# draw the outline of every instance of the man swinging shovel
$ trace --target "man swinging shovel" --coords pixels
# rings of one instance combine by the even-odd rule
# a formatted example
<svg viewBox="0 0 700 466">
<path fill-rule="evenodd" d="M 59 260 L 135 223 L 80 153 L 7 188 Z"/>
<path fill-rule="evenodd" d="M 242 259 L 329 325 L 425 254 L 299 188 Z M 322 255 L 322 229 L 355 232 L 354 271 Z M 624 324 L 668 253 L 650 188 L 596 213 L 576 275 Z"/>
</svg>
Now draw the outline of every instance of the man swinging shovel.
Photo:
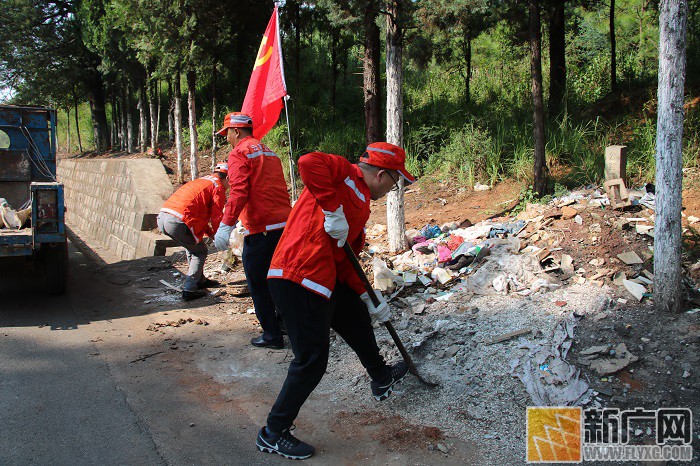
<svg viewBox="0 0 700 466">
<path fill-rule="evenodd" d="M 378 142 L 369 145 L 357 165 L 342 157 L 318 152 L 303 155 L 297 163 L 305 188 L 290 214 L 287 225 L 274 254 L 268 274 L 269 288 L 276 306 L 284 320 L 294 354 L 285 382 L 267 418 L 267 425 L 259 431 L 255 445 L 260 451 L 280 454 L 286 458 L 305 459 L 314 454 L 314 447 L 296 438 L 290 431 L 301 407 L 320 381 L 326 369 L 329 353 L 329 334 L 331 327 L 351 346 L 371 378 L 371 393 L 378 402 L 388 397 L 397 383 L 410 371 L 405 361 L 388 366 L 380 354 L 371 323 L 371 315 L 381 322 L 388 322 L 390 315 L 388 304 L 376 296 L 372 299 L 342 247 L 347 243 L 354 253 L 359 253 L 364 245 L 364 228 L 370 214 L 370 201 L 379 199 L 393 189 L 401 175 L 409 183 L 415 180 L 405 169 L 405 150 L 393 144 Z"/>
</svg>

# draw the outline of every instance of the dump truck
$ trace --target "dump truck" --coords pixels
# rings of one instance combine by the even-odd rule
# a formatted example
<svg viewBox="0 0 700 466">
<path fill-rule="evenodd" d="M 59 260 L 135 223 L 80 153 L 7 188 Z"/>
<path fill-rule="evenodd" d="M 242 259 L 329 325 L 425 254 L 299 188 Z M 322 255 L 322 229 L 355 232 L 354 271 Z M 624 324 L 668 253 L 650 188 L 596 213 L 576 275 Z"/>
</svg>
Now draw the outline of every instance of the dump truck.
<svg viewBox="0 0 700 466">
<path fill-rule="evenodd" d="M 52 294 L 60 294 L 66 291 L 68 275 L 68 254 L 65 221 L 64 188 L 56 179 L 56 110 L 43 107 L 27 107 L 0 105 L 0 262 L 25 259 L 32 262 L 44 290 Z"/>
</svg>

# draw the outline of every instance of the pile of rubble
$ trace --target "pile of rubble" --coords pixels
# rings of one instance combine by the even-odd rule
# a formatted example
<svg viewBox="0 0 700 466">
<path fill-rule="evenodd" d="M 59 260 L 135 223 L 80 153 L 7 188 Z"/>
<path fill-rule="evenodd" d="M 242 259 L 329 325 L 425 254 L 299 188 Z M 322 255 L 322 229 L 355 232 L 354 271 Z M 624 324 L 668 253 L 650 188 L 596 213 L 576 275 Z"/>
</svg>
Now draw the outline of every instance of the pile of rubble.
<svg viewBox="0 0 700 466">
<path fill-rule="evenodd" d="M 391 293 L 397 288 L 423 285 L 425 296 L 440 300 L 448 299 L 454 292 L 470 292 L 478 295 L 515 293 L 522 296 L 539 293 L 572 283 L 607 284 L 626 289 L 620 302 L 633 297 L 638 301 L 651 296 L 653 277 L 650 264 L 653 250 L 654 224 L 654 190 L 629 192 L 630 206 L 625 206 L 625 211 L 613 210 L 607 194 L 596 188 L 574 192 L 553 200 L 547 206 L 532 204 L 516 217 L 487 220 L 471 226 L 467 220 L 461 224 L 426 225 L 420 230 L 408 230 L 406 236 L 411 249 L 403 254 L 380 259 L 386 227 L 378 223 L 367 231 L 370 253 L 374 253 L 372 267 L 376 288 Z M 570 253 L 572 243 L 579 243 L 574 249 L 589 249 Z M 595 252 L 601 255 L 584 260 Z M 696 218 L 688 218 L 689 222 L 698 222 Z"/>
</svg>

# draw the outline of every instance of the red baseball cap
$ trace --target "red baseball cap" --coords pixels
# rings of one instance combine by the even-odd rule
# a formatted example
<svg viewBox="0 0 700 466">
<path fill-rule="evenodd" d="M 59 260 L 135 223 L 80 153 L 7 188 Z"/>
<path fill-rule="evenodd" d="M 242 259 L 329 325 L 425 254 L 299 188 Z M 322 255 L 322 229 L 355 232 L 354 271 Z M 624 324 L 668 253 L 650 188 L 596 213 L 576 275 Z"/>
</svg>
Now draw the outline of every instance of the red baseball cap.
<svg viewBox="0 0 700 466">
<path fill-rule="evenodd" d="M 375 142 L 368 145 L 364 154 L 360 157 L 360 161 L 381 168 L 398 171 L 403 177 L 407 183 L 413 183 L 416 179 L 405 169 L 405 150 L 398 146 L 385 142 Z"/>
<path fill-rule="evenodd" d="M 245 127 L 252 128 L 253 126 L 252 118 L 244 113 L 236 112 L 230 112 L 224 119 L 224 126 L 215 134 L 222 136 L 226 136 L 229 128 L 240 128 Z"/>
</svg>

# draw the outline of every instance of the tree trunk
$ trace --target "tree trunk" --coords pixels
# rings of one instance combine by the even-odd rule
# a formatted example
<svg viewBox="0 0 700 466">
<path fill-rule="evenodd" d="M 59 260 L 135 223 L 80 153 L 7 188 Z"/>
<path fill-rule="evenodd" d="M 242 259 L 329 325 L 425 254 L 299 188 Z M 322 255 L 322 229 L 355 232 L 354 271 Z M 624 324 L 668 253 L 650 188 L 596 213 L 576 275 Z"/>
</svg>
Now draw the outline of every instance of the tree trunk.
<svg viewBox="0 0 700 466">
<path fill-rule="evenodd" d="M 78 101 L 77 96 L 74 91 L 73 95 L 75 116 L 76 131 L 78 143 L 79 151 L 81 154 L 83 151 L 80 129 L 79 126 L 79 122 Z"/>
<path fill-rule="evenodd" d="M 402 5 L 401 0 L 388 0 L 387 5 L 386 26 L 386 44 L 387 120 L 386 141 L 399 146 L 403 146 L 403 86 L 402 53 L 403 36 L 402 23 Z M 403 189 L 403 177 L 399 177 L 398 184 L 400 189 L 387 193 L 387 225 L 389 249 L 392 254 L 406 249 L 404 200 Z"/>
<path fill-rule="evenodd" d="M 610 0 L 609 26 L 610 44 L 611 51 L 610 62 L 611 84 L 611 89 L 613 92 L 616 91 L 617 85 L 616 62 L 616 48 L 615 25 L 615 0 Z"/>
<path fill-rule="evenodd" d="M 125 107 L 126 107 L 127 123 L 127 153 L 134 153 L 134 133 L 133 116 L 133 112 L 131 108 L 132 99 L 131 86 L 127 84 L 127 101 Z"/>
<path fill-rule="evenodd" d="M 106 114 L 106 102 L 103 79 L 98 75 L 88 81 L 88 96 L 91 112 L 91 116 L 93 127 L 93 133 L 95 144 L 96 151 L 104 151 L 110 146 L 109 129 Z"/>
<path fill-rule="evenodd" d="M 657 310 L 669 312 L 681 312 L 681 261 L 682 229 L 681 222 L 682 200 L 682 138 L 684 114 L 684 88 L 686 69 L 686 32 L 688 12 L 688 3 L 683 0 L 660 0 L 660 28 L 657 129 L 656 154 L 656 195 L 654 258 L 654 300 Z"/>
<path fill-rule="evenodd" d="M 561 113 L 564 108 L 564 100 L 566 87 L 565 38 L 565 0 L 553 0 L 550 23 L 549 34 L 550 62 L 549 110 L 550 116 L 556 117 Z"/>
<path fill-rule="evenodd" d="M 129 144 L 128 142 L 127 116 L 128 108 L 129 104 L 127 96 L 128 96 L 126 85 L 124 85 L 122 89 L 122 97 L 120 105 L 121 113 L 121 150 L 126 152 Z"/>
<path fill-rule="evenodd" d="M 70 133 L 70 108 L 68 105 L 66 108 L 66 117 L 67 115 L 66 122 L 66 153 L 70 155 L 70 146 L 71 142 Z"/>
<path fill-rule="evenodd" d="M 157 113 L 155 133 L 155 142 L 157 145 L 159 138 L 160 125 L 161 115 L 161 84 L 160 80 L 156 80 L 156 91 L 157 109 Z"/>
<path fill-rule="evenodd" d="M 177 179 L 179 183 L 184 183 L 184 175 L 183 171 L 184 167 L 183 157 L 182 138 L 181 115 L 181 100 L 180 77 L 180 73 L 177 71 L 175 78 L 173 89 L 173 124 L 177 158 Z"/>
<path fill-rule="evenodd" d="M 143 86 L 141 84 L 138 91 L 138 101 L 137 105 L 139 112 L 139 148 L 141 153 L 144 153 L 146 150 L 146 146 L 148 138 L 147 131 L 147 125 L 146 102 L 145 94 Z"/>
<path fill-rule="evenodd" d="M 175 101 L 173 95 L 173 86 L 170 81 L 168 84 L 168 98 L 170 103 L 168 113 L 168 139 L 170 142 L 174 142 L 174 105 Z"/>
<path fill-rule="evenodd" d="M 157 88 L 155 88 L 153 80 L 149 75 L 148 82 L 148 101 L 149 105 L 150 127 L 150 146 L 153 150 L 154 155 L 157 142 L 157 134 L 158 130 L 157 125 L 157 120 L 159 116 L 158 111 L 154 97 L 157 92 Z"/>
<path fill-rule="evenodd" d="M 111 142 L 110 146 L 110 150 L 114 150 L 115 146 L 118 147 L 119 143 L 118 126 L 118 120 L 119 122 L 117 107 L 116 98 L 113 90 L 110 94 L 111 111 L 111 115 L 112 119 L 110 140 Z"/>
<path fill-rule="evenodd" d="M 465 100 L 467 106 L 470 102 L 470 83 L 472 72 L 472 44 L 471 31 L 468 27 L 464 27 L 463 30 L 464 52 L 464 56 L 466 64 L 465 91 Z"/>
<path fill-rule="evenodd" d="M 332 83 L 330 91 L 330 98 L 331 108 L 334 118 L 336 114 L 335 110 L 336 106 L 336 91 L 339 71 L 338 68 L 338 53 L 340 30 L 333 26 L 331 33 L 331 71 Z"/>
<path fill-rule="evenodd" d="M 217 66 L 215 63 L 213 67 L 212 80 L 212 152 L 211 156 L 212 160 L 211 164 L 212 172 L 215 167 L 217 163 L 216 155 L 217 147 L 217 137 L 216 133 L 217 129 L 217 98 L 216 94 L 217 76 Z"/>
<path fill-rule="evenodd" d="M 364 100 L 366 131 L 366 139 L 368 143 L 379 141 L 381 137 L 381 119 L 380 82 L 381 78 L 380 73 L 380 30 L 376 23 L 376 19 L 378 8 L 377 0 L 369 0 L 365 8 L 364 17 L 364 46 L 363 69 L 364 91 Z"/>
<path fill-rule="evenodd" d="M 195 98 L 196 88 L 196 75 L 195 70 L 191 69 L 187 71 L 188 101 L 189 126 L 190 136 L 190 164 L 191 180 L 198 178 L 198 156 L 197 152 L 198 146 L 198 140 L 196 114 Z"/>
<path fill-rule="evenodd" d="M 537 196 L 541 197 L 547 194 L 547 171 L 545 153 L 545 142 L 543 96 L 542 81 L 541 52 L 541 26 L 539 0 L 529 0 L 529 22 L 531 65 L 533 112 L 534 142 L 534 182 L 533 189 Z"/>
</svg>

